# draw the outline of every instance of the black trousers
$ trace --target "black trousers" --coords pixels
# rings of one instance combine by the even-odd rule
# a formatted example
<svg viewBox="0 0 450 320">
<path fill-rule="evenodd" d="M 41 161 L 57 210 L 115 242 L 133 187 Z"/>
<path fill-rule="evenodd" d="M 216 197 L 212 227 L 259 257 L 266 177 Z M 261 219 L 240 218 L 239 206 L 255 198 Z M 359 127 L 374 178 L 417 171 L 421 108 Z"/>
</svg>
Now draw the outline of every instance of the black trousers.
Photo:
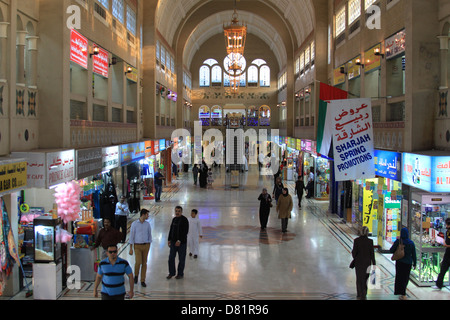
<svg viewBox="0 0 450 320">
<path fill-rule="evenodd" d="M 369 277 L 368 268 L 370 266 L 364 267 L 366 266 L 362 267 L 359 267 L 355 268 L 356 278 L 357 298 L 362 299 L 366 299 L 368 287 L 368 281 Z"/>
<path fill-rule="evenodd" d="M 412 265 L 408 264 L 406 264 L 400 261 L 396 261 L 396 273 L 395 277 L 394 294 L 397 295 L 402 295 L 406 296 L 406 290 L 409 280 L 410 274 L 412 267 Z"/>
<path fill-rule="evenodd" d="M 450 257 L 447 258 L 445 255 L 441 264 L 441 268 L 440 273 L 437 279 L 436 284 L 437 287 L 441 288 L 444 286 L 443 283 L 445 274 L 446 274 L 450 267 Z"/>
<path fill-rule="evenodd" d="M 115 224 L 116 229 L 120 231 L 120 229 L 122 229 L 121 231 L 123 236 L 122 241 L 124 242 L 126 241 L 127 229 L 127 217 L 125 216 L 116 215 L 116 226 Z"/>
</svg>

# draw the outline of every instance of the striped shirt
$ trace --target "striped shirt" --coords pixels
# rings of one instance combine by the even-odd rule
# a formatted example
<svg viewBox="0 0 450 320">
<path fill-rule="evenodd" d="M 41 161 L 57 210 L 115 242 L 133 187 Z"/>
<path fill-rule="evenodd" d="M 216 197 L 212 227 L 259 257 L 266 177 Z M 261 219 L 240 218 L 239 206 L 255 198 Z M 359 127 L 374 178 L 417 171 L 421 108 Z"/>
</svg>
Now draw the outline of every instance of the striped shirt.
<svg viewBox="0 0 450 320">
<path fill-rule="evenodd" d="M 115 264 L 113 265 L 110 263 L 109 258 L 102 260 L 98 268 L 98 274 L 102 276 L 102 288 L 101 292 L 110 296 L 114 296 L 121 295 L 126 293 L 125 287 L 124 276 L 127 275 L 132 274 L 132 270 L 128 262 L 123 259 L 118 257 Z"/>
</svg>

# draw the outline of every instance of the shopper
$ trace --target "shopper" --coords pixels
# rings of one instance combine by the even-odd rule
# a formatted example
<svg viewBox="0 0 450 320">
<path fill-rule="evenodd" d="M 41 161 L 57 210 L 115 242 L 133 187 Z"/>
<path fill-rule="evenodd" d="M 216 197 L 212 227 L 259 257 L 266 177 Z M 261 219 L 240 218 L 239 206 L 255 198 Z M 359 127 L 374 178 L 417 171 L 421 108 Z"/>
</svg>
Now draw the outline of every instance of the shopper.
<svg viewBox="0 0 450 320">
<path fill-rule="evenodd" d="M 123 238 L 123 234 L 117 229 L 112 227 L 111 220 L 108 218 L 103 218 L 103 227 L 99 231 L 97 238 L 94 244 L 91 248 L 91 250 L 96 250 L 100 245 L 104 249 L 101 256 L 102 261 L 107 257 L 107 246 L 110 244 L 118 244 Z"/>
<path fill-rule="evenodd" d="M 376 265 L 374 249 L 373 240 L 368 238 L 369 230 L 368 228 L 364 226 L 361 231 L 361 235 L 355 239 L 352 252 L 353 262 L 356 274 L 357 299 L 362 300 L 366 300 L 367 292 L 367 282 L 369 278 L 369 269 L 371 265 Z"/>
<path fill-rule="evenodd" d="M 161 201 L 160 199 L 162 192 L 163 184 L 163 180 L 165 180 L 165 178 L 161 172 L 163 171 L 159 168 L 157 172 L 156 172 L 154 176 L 155 194 L 155 202 L 159 202 Z"/>
<path fill-rule="evenodd" d="M 199 173 L 199 169 L 197 165 L 198 164 L 194 164 L 192 171 L 193 173 L 194 185 L 197 185 L 197 182 Z"/>
<path fill-rule="evenodd" d="M 199 172 L 200 174 L 199 181 L 201 189 L 202 188 L 207 188 L 207 181 L 208 171 L 208 167 L 205 161 L 206 160 L 202 160 L 202 164 L 201 164 Z"/>
<path fill-rule="evenodd" d="M 278 177 L 276 180 L 272 194 L 272 198 L 274 198 L 277 203 L 278 201 L 278 200 L 283 191 L 284 187 L 281 177 Z"/>
<path fill-rule="evenodd" d="M 133 247 L 135 254 L 134 283 L 138 283 L 139 273 L 141 280 L 141 286 L 146 288 L 146 283 L 147 261 L 148 255 L 152 241 L 152 235 L 151 226 L 149 222 L 147 221 L 149 217 L 149 210 L 143 208 L 140 213 L 140 218 L 132 223 L 130 232 L 129 241 L 130 247 L 129 254 L 132 255 L 133 253 Z"/>
<path fill-rule="evenodd" d="M 303 181 L 303 177 L 300 175 L 299 175 L 296 182 L 295 187 L 295 191 L 297 195 L 298 199 L 298 205 L 300 209 L 301 207 L 301 203 L 303 195 L 305 188 L 304 182 Z"/>
<path fill-rule="evenodd" d="M 396 261 L 395 265 L 396 269 L 395 281 L 394 292 L 395 295 L 400 295 L 401 300 L 406 300 L 406 290 L 409 280 L 411 269 L 416 267 L 417 262 L 415 245 L 413 241 L 409 239 L 409 232 L 407 228 L 401 229 L 400 238 L 396 240 L 390 250 L 391 253 L 394 253 L 400 244 L 404 245 L 404 257 Z"/>
<path fill-rule="evenodd" d="M 124 277 L 126 275 L 128 276 L 129 280 L 130 289 L 128 293 L 128 298 L 133 298 L 134 292 L 133 273 L 128 261 L 118 257 L 118 250 L 117 245 L 107 245 L 107 253 L 108 257 L 106 259 L 102 260 L 99 266 L 94 286 L 94 297 L 98 297 L 98 286 L 102 283 L 101 295 L 103 300 L 124 300 L 126 292 Z"/>
<path fill-rule="evenodd" d="M 267 193 L 267 188 L 263 188 L 261 193 L 258 198 L 260 202 L 259 215 L 261 230 L 265 230 L 267 226 L 269 216 L 270 212 L 270 208 L 273 206 L 272 203 L 272 198 L 268 192 Z"/>
<path fill-rule="evenodd" d="M 276 208 L 278 213 L 278 218 L 281 219 L 281 228 L 283 233 L 287 232 L 288 221 L 291 217 L 291 213 L 293 206 L 293 201 L 291 196 L 288 192 L 288 188 L 283 188 L 282 195 L 279 197 Z"/>
<path fill-rule="evenodd" d="M 445 220 L 447 230 L 445 238 L 445 241 L 443 245 L 446 249 L 441 265 L 441 269 L 438 277 L 436 282 L 436 286 L 433 286 L 433 289 L 436 289 L 441 290 L 444 285 L 443 284 L 445 274 L 446 274 L 450 267 L 450 217 Z"/>
<path fill-rule="evenodd" d="M 116 205 L 115 217 L 116 223 L 116 228 L 117 230 L 121 230 L 122 234 L 122 238 L 121 243 L 125 243 L 127 232 L 127 222 L 128 216 L 130 213 L 129 207 L 125 196 L 121 196 L 119 201 Z"/>
<path fill-rule="evenodd" d="M 187 239 L 189 250 L 190 251 L 189 256 L 192 256 L 192 254 L 195 259 L 198 257 L 199 249 L 199 239 L 203 237 L 202 229 L 202 225 L 200 220 L 198 216 L 198 210 L 196 209 L 192 209 L 190 218 L 189 216 L 188 218 L 189 224 L 189 230 L 188 234 Z"/>
<path fill-rule="evenodd" d="M 183 210 L 181 206 L 176 206 L 175 211 L 175 216 L 172 220 L 169 231 L 168 240 L 168 245 L 170 249 L 168 264 L 169 272 L 167 279 L 171 279 L 172 277 L 176 275 L 176 279 L 180 279 L 184 277 L 185 260 L 186 256 L 187 242 L 187 235 L 189 231 L 189 222 L 187 218 L 181 214 Z M 175 269 L 175 260 L 177 253 L 179 261 L 177 269 Z"/>
</svg>

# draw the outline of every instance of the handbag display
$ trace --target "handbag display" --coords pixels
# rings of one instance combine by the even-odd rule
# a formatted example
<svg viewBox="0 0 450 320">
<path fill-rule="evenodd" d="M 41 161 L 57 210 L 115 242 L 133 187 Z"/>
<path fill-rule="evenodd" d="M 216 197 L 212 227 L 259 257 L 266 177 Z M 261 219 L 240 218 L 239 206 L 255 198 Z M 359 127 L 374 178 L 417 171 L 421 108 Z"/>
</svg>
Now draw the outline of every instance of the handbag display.
<svg viewBox="0 0 450 320">
<path fill-rule="evenodd" d="M 405 255 L 404 249 L 405 247 L 400 238 L 400 242 L 396 250 L 392 256 L 391 259 L 392 261 L 396 261 L 402 259 Z"/>
</svg>

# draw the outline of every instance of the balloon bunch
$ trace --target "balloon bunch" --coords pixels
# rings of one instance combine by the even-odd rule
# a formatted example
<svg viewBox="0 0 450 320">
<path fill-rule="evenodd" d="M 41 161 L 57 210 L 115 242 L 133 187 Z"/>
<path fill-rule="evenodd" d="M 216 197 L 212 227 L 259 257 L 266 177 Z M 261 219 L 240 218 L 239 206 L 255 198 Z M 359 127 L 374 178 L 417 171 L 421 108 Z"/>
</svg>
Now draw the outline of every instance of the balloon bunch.
<svg viewBox="0 0 450 320">
<path fill-rule="evenodd" d="M 61 219 L 66 223 L 77 220 L 79 216 L 81 202 L 80 197 L 81 191 L 81 187 L 74 181 L 62 184 L 55 188 L 55 201 L 58 207 L 58 214 Z"/>
</svg>

